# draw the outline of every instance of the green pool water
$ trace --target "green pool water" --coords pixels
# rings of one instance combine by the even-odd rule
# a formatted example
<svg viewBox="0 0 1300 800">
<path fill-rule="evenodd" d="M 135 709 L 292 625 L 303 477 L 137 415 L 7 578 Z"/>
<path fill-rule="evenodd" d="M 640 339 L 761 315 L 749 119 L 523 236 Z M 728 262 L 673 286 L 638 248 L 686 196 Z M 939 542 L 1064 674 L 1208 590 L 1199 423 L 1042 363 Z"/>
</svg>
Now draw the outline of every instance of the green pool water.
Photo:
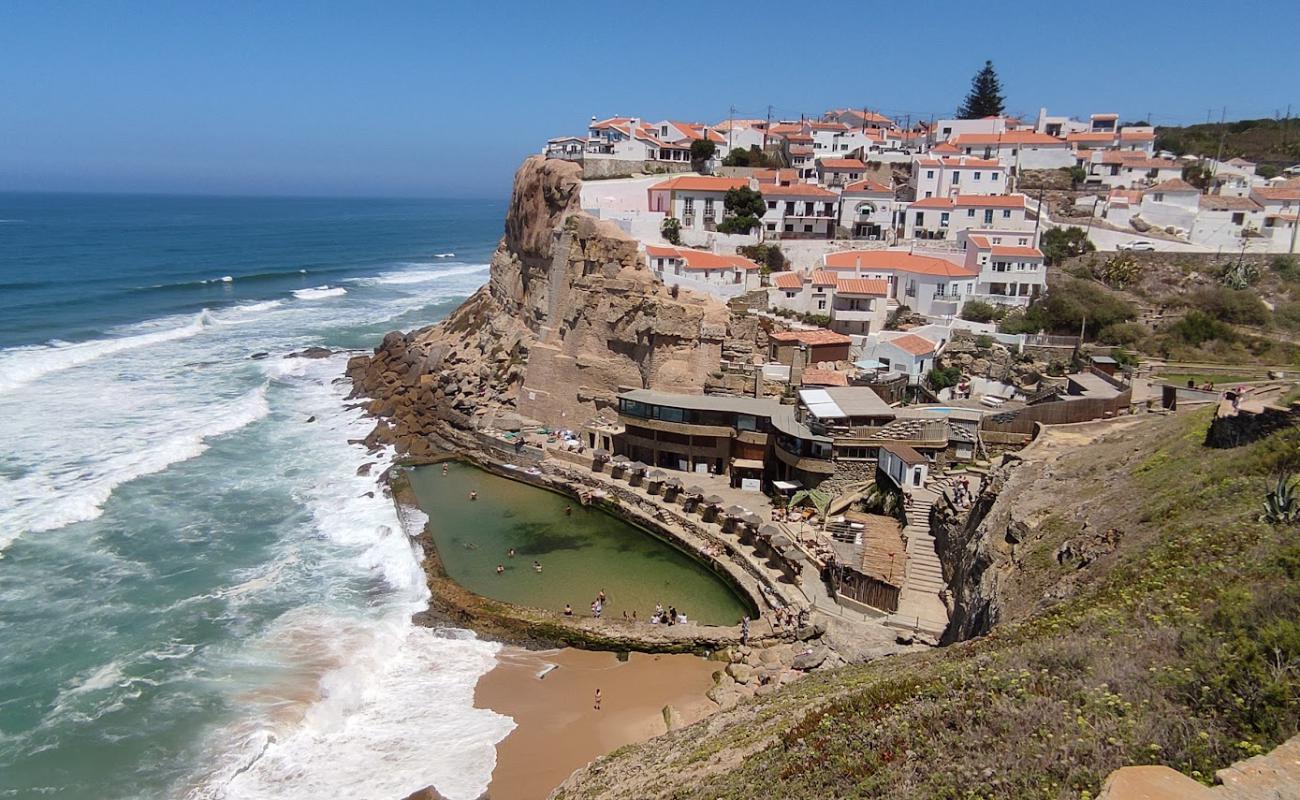
<svg viewBox="0 0 1300 800">
<path fill-rule="evenodd" d="M 607 593 L 603 617 L 617 619 L 635 610 L 639 620 L 648 620 L 657 602 L 686 614 L 693 623 L 734 625 L 749 608 L 731 585 L 694 558 L 653 535 L 597 509 L 585 508 L 571 498 L 491 474 L 470 465 L 451 463 L 445 477 L 440 465 L 415 468 L 410 477 L 420 505 L 429 517 L 432 534 L 448 576 L 477 594 L 521 605 L 560 611 L 570 603 L 575 615 L 590 616 L 590 605 L 602 589 Z M 535 559 L 543 566 L 540 574 L 533 569 Z M 497 564 L 505 565 L 505 574 L 497 575 Z M 469 501 L 470 491 L 477 491 L 477 500 Z M 511 547 L 517 552 L 513 559 L 506 554 Z"/>
</svg>

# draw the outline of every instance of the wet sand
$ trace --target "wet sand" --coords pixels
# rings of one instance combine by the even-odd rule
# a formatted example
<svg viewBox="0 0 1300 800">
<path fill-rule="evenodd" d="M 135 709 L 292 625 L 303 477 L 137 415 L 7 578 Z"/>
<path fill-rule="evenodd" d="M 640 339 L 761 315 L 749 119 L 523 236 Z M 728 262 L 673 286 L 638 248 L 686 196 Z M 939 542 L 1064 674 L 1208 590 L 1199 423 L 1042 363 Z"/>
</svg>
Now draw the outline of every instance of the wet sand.
<svg viewBox="0 0 1300 800">
<path fill-rule="evenodd" d="M 613 653 L 568 649 L 539 652 L 507 647 L 499 654 L 500 665 L 481 679 L 476 688 L 475 704 L 512 717 L 518 727 L 497 746 L 497 762 L 487 794 L 494 800 L 532 800 L 544 798 L 574 770 L 623 745 L 644 741 L 667 731 L 662 711 L 667 704 L 678 710 L 685 725 L 703 718 L 717 708 L 704 694 L 713 685 L 712 674 L 724 665 L 689 655 L 657 655 L 633 653 L 623 662 Z M 602 689 L 601 710 L 594 709 L 595 688 Z M 539 679 L 538 674 L 551 663 L 559 666 Z"/>
</svg>

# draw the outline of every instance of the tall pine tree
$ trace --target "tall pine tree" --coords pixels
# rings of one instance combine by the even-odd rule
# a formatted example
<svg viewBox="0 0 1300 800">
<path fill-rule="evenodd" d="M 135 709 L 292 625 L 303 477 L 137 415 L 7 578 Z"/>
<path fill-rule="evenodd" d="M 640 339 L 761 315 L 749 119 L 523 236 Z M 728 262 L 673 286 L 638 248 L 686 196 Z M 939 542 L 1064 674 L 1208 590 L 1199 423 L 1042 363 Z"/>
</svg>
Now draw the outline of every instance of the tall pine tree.
<svg viewBox="0 0 1300 800">
<path fill-rule="evenodd" d="M 986 61 L 984 66 L 972 80 L 971 90 L 957 114 L 959 119 L 978 119 L 990 116 L 1002 116 L 1004 109 L 1004 98 L 1001 92 L 1000 83 L 991 61 Z"/>
</svg>

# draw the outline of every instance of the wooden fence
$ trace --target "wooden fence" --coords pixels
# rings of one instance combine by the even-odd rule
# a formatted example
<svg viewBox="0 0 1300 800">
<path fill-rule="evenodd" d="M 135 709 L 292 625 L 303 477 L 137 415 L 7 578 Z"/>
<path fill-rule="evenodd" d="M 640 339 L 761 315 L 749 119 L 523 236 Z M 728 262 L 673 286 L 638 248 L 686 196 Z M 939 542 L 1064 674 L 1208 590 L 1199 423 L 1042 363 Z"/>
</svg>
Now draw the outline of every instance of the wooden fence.
<svg viewBox="0 0 1300 800">
<path fill-rule="evenodd" d="M 1033 434 L 1035 422 L 1047 425 L 1076 423 L 1099 419 L 1128 410 L 1131 400 L 1131 390 L 1126 390 L 1111 398 L 1089 398 L 1049 402 L 1014 410 L 987 415 L 982 419 L 981 432 Z"/>
<path fill-rule="evenodd" d="M 847 598 L 874 608 L 891 613 L 897 611 L 900 592 L 900 588 L 847 567 L 841 567 L 832 571 L 835 592 Z"/>
</svg>

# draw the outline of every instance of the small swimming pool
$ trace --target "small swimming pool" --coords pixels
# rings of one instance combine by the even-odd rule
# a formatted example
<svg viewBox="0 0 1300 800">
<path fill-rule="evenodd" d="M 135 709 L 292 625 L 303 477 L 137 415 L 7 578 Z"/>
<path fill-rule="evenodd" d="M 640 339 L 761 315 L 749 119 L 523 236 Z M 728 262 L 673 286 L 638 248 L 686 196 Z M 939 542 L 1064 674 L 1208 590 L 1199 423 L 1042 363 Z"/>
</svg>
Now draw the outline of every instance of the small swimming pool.
<svg viewBox="0 0 1300 800">
<path fill-rule="evenodd" d="M 414 468 L 410 478 L 420 506 L 430 518 L 430 528 L 446 573 L 465 588 L 488 598 L 560 612 L 570 603 L 576 616 L 590 616 L 590 605 L 602 589 L 607 595 L 603 617 L 617 619 L 635 610 L 639 620 L 648 620 L 658 602 L 686 614 L 691 621 L 717 625 L 732 625 L 752 610 L 730 583 L 695 558 L 650 533 L 595 508 L 584 508 L 574 499 L 486 472 L 468 464 L 450 463 L 445 477 L 441 465 Z M 540 573 L 533 569 L 534 560 L 543 565 Z M 477 492 L 477 501 L 469 500 L 470 491 Z"/>
</svg>

